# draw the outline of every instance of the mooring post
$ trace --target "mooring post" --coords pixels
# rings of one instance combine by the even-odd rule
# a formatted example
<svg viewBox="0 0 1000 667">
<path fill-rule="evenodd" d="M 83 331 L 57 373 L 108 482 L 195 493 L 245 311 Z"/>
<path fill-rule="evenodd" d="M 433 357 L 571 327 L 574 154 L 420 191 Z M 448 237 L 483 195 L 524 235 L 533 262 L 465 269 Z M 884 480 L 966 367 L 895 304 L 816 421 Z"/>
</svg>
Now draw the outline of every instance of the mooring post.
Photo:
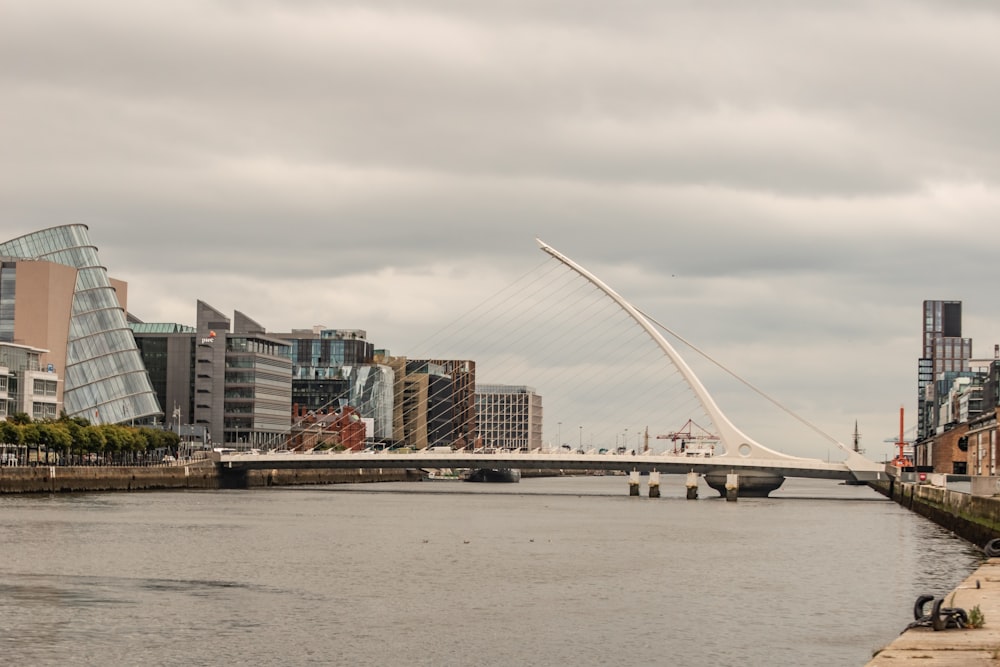
<svg viewBox="0 0 1000 667">
<path fill-rule="evenodd" d="M 739 474 L 729 473 L 731 474 L 727 474 L 725 490 L 726 488 L 726 500 L 735 502 L 738 498 L 739 480 Z"/>
<path fill-rule="evenodd" d="M 686 496 L 688 500 L 698 499 L 698 473 L 692 471 L 692 472 L 687 473 L 686 482 Z"/>
<path fill-rule="evenodd" d="M 638 470 L 634 470 L 629 473 L 629 496 L 640 496 L 640 476 Z"/>
<path fill-rule="evenodd" d="M 648 493 L 650 498 L 660 498 L 660 476 L 659 472 L 654 470 L 649 473 L 648 488 L 649 486 Z"/>
</svg>

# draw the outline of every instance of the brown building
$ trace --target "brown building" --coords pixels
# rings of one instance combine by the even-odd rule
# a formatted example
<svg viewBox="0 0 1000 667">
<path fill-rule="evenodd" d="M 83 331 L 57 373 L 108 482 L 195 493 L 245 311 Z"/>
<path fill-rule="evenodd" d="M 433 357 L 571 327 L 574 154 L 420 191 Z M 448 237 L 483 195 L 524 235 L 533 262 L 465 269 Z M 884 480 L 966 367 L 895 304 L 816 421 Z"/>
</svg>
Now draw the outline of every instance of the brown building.
<svg viewBox="0 0 1000 667">
<path fill-rule="evenodd" d="M 954 427 L 916 445 L 916 466 L 921 467 L 932 467 L 934 473 L 957 474 L 967 474 L 968 466 L 968 455 L 967 450 L 969 423 L 960 423 Z"/>
<path fill-rule="evenodd" d="M 289 438 L 288 449 L 295 451 L 322 450 L 335 448 L 356 451 L 364 449 L 366 438 L 366 427 L 356 410 L 347 405 L 338 411 L 323 412 L 307 411 L 301 407 L 295 406 L 292 413 L 295 419 Z"/>
</svg>

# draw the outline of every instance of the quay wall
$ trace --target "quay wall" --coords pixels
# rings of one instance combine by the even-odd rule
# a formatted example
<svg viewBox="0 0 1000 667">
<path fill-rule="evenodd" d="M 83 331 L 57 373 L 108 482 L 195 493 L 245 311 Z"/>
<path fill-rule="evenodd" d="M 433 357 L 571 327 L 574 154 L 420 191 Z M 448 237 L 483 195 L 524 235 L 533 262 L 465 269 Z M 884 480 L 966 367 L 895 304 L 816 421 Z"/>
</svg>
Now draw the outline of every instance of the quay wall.
<svg viewBox="0 0 1000 667">
<path fill-rule="evenodd" d="M 981 547 L 992 539 L 1000 537 L 1000 497 L 986 497 L 951 491 L 942 487 L 928 484 L 910 483 L 892 479 L 887 481 L 869 482 L 871 487 L 905 507 L 931 520 L 966 540 Z"/>
<path fill-rule="evenodd" d="M 331 484 L 419 480 L 420 476 L 411 471 L 399 469 L 384 469 L 364 470 L 358 469 L 268 470 L 252 471 L 238 475 L 227 474 L 214 465 L 132 467 L 76 466 L 0 467 L 0 494 L 39 493 L 64 493 L 188 489 L 248 488 L 313 484 Z"/>
</svg>

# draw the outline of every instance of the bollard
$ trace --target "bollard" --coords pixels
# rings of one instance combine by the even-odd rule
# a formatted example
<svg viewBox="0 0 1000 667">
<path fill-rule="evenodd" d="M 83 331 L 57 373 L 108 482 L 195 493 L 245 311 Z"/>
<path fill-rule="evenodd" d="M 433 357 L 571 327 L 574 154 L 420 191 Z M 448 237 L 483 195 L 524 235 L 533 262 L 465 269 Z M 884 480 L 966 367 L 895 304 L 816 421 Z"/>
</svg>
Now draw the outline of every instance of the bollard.
<svg viewBox="0 0 1000 667">
<path fill-rule="evenodd" d="M 638 471 L 634 470 L 629 473 L 629 496 L 639 496 L 640 478 Z"/>
<path fill-rule="evenodd" d="M 739 479 L 738 474 L 729 473 L 731 474 L 727 474 L 726 485 L 726 500 L 734 502 L 738 499 Z"/>
<path fill-rule="evenodd" d="M 698 498 L 698 474 L 694 472 L 689 472 L 686 479 L 687 499 L 690 500 Z"/>
<path fill-rule="evenodd" d="M 658 471 L 651 471 L 649 474 L 649 478 L 648 485 L 649 489 L 648 493 L 650 498 L 660 498 L 660 475 Z"/>
</svg>

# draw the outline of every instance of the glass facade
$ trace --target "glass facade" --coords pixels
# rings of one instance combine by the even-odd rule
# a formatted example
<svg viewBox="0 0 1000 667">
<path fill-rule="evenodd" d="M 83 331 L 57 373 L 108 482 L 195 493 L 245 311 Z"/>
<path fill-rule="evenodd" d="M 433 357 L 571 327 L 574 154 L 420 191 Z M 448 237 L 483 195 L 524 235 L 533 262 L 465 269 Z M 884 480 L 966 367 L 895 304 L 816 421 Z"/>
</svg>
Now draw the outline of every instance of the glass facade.
<svg viewBox="0 0 1000 667">
<path fill-rule="evenodd" d="M 86 225 L 67 225 L 39 231 L 0 244 L 0 256 L 18 259 L 38 259 L 73 267 L 77 274 L 67 346 L 63 406 L 67 415 L 84 417 L 95 423 L 116 423 L 145 420 L 162 414 L 135 342 L 105 268 L 99 263 L 96 246 L 91 245 Z M 15 289 L 12 280 L 5 286 L 5 267 L 0 267 L 0 337 L 3 333 L 6 291 Z"/>
<path fill-rule="evenodd" d="M 14 328 L 14 312 L 16 280 L 15 280 L 16 262 L 0 262 L 0 342 L 13 342 Z"/>
</svg>

